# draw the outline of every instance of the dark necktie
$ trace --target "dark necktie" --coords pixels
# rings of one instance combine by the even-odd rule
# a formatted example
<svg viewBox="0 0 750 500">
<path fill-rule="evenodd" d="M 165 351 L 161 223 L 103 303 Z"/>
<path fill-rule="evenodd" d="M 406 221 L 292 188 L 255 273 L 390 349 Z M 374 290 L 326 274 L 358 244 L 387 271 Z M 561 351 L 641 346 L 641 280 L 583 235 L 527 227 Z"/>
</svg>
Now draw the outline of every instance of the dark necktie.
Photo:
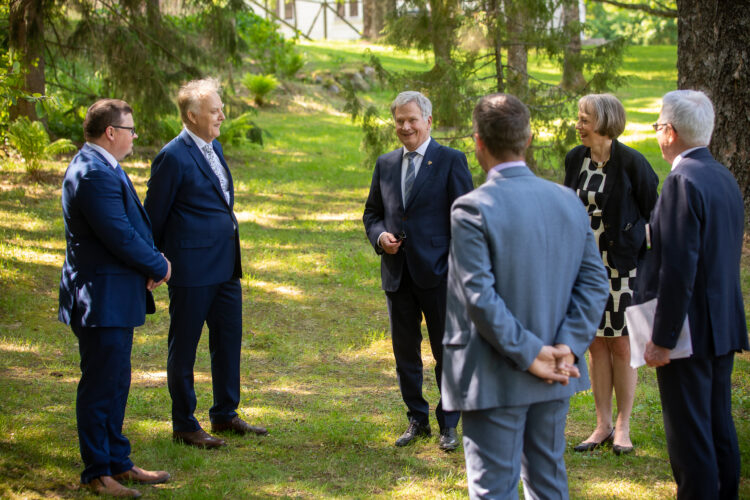
<svg viewBox="0 0 750 500">
<path fill-rule="evenodd" d="M 419 153 L 412 151 L 405 154 L 408 160 L 408 165 L 406 175 L 404 182 L 404 205 L 408 202 L 411 191 L 414 183 L 415 177 L 415 170 L 414 157 Z"/>
</svg>

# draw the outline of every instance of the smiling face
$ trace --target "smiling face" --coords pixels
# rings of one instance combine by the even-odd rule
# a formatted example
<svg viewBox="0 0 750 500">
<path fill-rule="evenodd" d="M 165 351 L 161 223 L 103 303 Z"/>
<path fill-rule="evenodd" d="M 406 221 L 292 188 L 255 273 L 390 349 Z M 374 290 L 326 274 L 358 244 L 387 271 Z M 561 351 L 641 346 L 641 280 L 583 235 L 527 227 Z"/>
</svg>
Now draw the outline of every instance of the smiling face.
<svg viewBox="0 0 750 500">
<path fill-rule="evenodd" d="M 188 128 L 195 134 L 208 143 L 219 137 L 221 125 L 225 118 L 222 110 L 223 104 L 220 98 L 216 92 L 210 92 L 203 97 L 200 101 L 196 111 L 191 110 L 187 110 Z"/>
<path fill-rule="evenodd" d="M 609 138 L 600 134 L 595 131 L 596 125 L 596 118 L 592 115 L 584 111 L 579 109 L 578 116 L 578 120 L 575 127 L 583 145 L 590 148 L 593 146 L 606 142 Z"/>
<path fill-rule="evenodd" d="M 429 138 L 432 119 L 431 115 L 426 121 L 423 117 L 421 110 L 416 102 L 412 101 L 404 105 L 400 106 L 395 109 L 393 114 L 397 135 L 401 143 L 405 146 L 408 151 L 414 151 Z"/>
</svg>

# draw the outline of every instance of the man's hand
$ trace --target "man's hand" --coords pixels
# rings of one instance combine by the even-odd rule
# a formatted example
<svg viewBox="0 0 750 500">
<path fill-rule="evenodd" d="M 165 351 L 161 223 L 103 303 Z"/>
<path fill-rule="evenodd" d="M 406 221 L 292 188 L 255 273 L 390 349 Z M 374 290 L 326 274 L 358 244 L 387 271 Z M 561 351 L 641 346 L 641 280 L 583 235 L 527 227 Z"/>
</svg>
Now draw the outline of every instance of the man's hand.
<svg viewBox="0 0 750 500">
<path fill-rule="evenodd" d="M 168 281 L 171 277 L 171 262 L 165 257 L 163 253 L 162 254 L 167 264 L 168 268 L 166 276 L 161 280 L 159 282 L 155 282 L 152 278 L 149 278 L 147 282 L 147 290 L 152 291 L 162 284 Z"/>
<path fill-rule="evenodd" d="M 384 232 L 379 239 L 379 245 L 386 253 L 391 254 L 396 254 L 402 243 L 402 241 L 397 239 L 392 233 Z"/>
<path fill-rule="evenodd" d="M 565 361 L 572 354 L 567 346 L 563 348 L 555 346 L 543 346 L 539 353 L 528 369 L 529 372 L 549 383 L 558 382 L 563 385 L 567 385 L 569 381 L 569 377 L 576 377 L 580 376 L 578 369 Z M 558 363 L 563 372 L 558 372 Z"/>
<path fill-rule="evenodd" d="M 577 366 L 575 366 L 575 356 L 568 345 L 564 344 L 556 344 L 555 347 L 561 352 L 565 352 L 566 354 L 557 358 L 556 363 L 556 372 L 560 374 L 567 375 L 568 377 L 579 378 L 580 376 L 580 372 Z"/>
<path fill-rule="evenodd" d="M 650 341 L 647 344 L 644 354 L 644 359 L 649 367 L 659 367 L 668 364 L 670 361 L 669 355 L 671 350 L 657 345 Z"/>
</svg>

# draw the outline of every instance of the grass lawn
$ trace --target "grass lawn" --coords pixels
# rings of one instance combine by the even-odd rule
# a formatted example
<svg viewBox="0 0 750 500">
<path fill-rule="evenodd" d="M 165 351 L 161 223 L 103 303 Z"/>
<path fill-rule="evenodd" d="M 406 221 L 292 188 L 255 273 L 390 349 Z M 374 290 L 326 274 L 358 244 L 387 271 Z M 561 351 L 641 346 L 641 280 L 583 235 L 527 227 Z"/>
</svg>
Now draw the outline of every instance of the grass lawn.
<svg viewBox="0 0 750 500">
<path fill-rule="evenodd" d="M 403 449 L 392 444 L 406 426 L 405 408 L 400 398 L 390 344 L 385 298 L 380 288 L 379 261 L 364 235 L 361 218 L 372 170 L 361 166 L 360 131 L 341 110 L 341 101 L 318 87 L 304 86 L 304 95 L 279 94 L 255 119 L 269 132 L 264 149 L 226 151 L 235 181 L 236 206 L 242 240 L 244 323 L 241 416 L 269 428 L 267 437 L 229 437 L 229 448 L 205 452 L 171 442 L 170 401 L 166 385 L 167 288 L 156 290 L 157 310 L 136 332 L 132 358 L 132 384 L 125 425 L 136 465 L 169 470 L 174 480 L 158 487 L 139 487 L 147 498 L 466 498 L 466 479 L 462 449 L 448 455 L 438 450 L 436 437 Z M 0 498 L 85 498 L 88 494 L 77 487 L 81 468 L 75 423 L 75 395 L 79 372 L 76 339 L 67 327 L 57 321 L 57 288 L 65 247 L 60 209 L 60 182 L 68 160 L 47 163 L 47 184 L 27 181 L 19 164 L 7 160 L 0 167 Z M 566 452 L 571 498 L 674 498 L 675 490 L 667 455 L 654 370 L 641 368 L 631 432 L 636 449 L 633 455 L 616 457 L 609 448 L 586 454 Z M 645 153 L 662 179 L 669 170 L 659 153 L 650 125 L 657 118 L 659 97 L 676 85 L 675 47 L 632 48 L 626 59 L 627 86 L 617 92 L 628 110 L 629 124 L 622 140 Z M 733 406 L 743 457 L 741 497 L 750 498 L 750 355 L 737 357 L 734 379 Z M 335 70 L 342 65 L 361 65 L 365 44 L 304 43 L 309 70 Z M 567 433 L 570 446 L 587 437 L 595 422 L 593 398 L 589 391 L 572 398 Z M 195 371 L 199 420 L 207 429 L 212 385 L 207 338 L 201 340 Z M 421 56 L 372 46 L 388 68 L 401 70 L 427 64 Z M 151 158 L 137 156 L 123 164 L 143 199 Z M 430 355 L 426 351 L 425 390 L 433 407 L 438 397 Z M 744 290 L 750 290 L 749 261 L 743 263 Z M 390 97 L 373 92 L 375 102 L 385 102 Z"/>
</svg>

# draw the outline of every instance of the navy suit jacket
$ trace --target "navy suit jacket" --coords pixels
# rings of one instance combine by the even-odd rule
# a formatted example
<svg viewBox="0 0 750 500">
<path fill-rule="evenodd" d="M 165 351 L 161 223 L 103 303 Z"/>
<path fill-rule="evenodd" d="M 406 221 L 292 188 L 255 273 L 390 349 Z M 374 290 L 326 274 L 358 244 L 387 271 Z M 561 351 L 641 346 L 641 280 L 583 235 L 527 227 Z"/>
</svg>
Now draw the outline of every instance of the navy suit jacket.
<svg viewBox="0 0 750 500">
<path fill-rule="evenodd" d="M 609 284 L 585 208 L 570 189 L 536 177 L 525 165 L 489 173 L 486 183 L 453 203 L 451 218 L 453 238 L 451 244 L 447 299 L 447 314 L 444 339 L 442 390 L 443 406 L 449 410 L 479 410 L 507 406 L 518 406 L 565 398 L 590 386 L 583 354 L 594 337 L 608 296 Z M 579 360 L 580 378 L 571 378 L 569 385 L 549 384 L 527 371 L 543 345 L 567 344 Z"/>
<path fill-rule="evenodd" d="M 744 225 L 744 209 L 742 196 L 736 181 L 728 169 L 713 159 L 707 148 L 701 148 L 688 154 L 665 179 L 660 197 L 651 218 L 652 250 L 647 252 L 644 264 L 638 270 L 636 302 L 642 302 L 658 296 L 652 340 L 657 345 L 672 349 L 675 345 L 682 325 L 687 314 L 691 331 L 694 356 L 702 358 L 717 356 L 748 348 L 748 342 L 743 301 L 740 284 L 740 264 Z"/>
<path fill-rule="evenodd" d="M 172 275 L 169 286 L 192 287 L 218 284 L 241 276 L 240 251 L 238 225 L 233 209 L 234 198 L 232 178 L 224 158 L 220 143 L 215 139 L 212 144 L 214 151 L 224 168 L 229 182 L 230 202 L 226 201 L 218 179 L 192 138 L 184 130 L 163 148 L 153 161 L 144 205 L 153 224 L 153 232 L 157 247 L 163 251 L 172 264 Z"/>
<path fill-rule="evenodd" d="M 441 145 L 433 138 L 427 148 L 409 198 L 404 206 L 401 186 L 402 148 L 380 156 L 376 162 L 369 194 L 364 210 L 363 221 L 368 238 L 376 252 L 381 255 L 381 276 L 382 288 L 390 293 L 398 290 L 405 260 L 414 283 L 421 288 L 434 288 L 447 276 L 450 238 L 450 207 L 455 199 L 474 189 L 466 158 L 462 152 Z M 386 254 L 378 244 L 378 237 L 385 231 L 396 235 L 403 231 L 406 235 L 406 241 L 395 255 Z"/>
<path fill-rule="evenodd" d="M 167 274 L 167 264 L 153 242 L 150 222 L 130 181 L 123 179 L 106 161 L 103 156 L 85 144 L 71 162 L 65 174 L 62 187 L 62 207 L 67 248 L 61 275 L 59 294 L 59 319 L 64 323 L 82 327 L 134 327 L 144 324 L 146 312 L 153 313 L 155 309 L 152 295 L 146 288 L 147 279 L 161 280 Z"/>
</svg>

